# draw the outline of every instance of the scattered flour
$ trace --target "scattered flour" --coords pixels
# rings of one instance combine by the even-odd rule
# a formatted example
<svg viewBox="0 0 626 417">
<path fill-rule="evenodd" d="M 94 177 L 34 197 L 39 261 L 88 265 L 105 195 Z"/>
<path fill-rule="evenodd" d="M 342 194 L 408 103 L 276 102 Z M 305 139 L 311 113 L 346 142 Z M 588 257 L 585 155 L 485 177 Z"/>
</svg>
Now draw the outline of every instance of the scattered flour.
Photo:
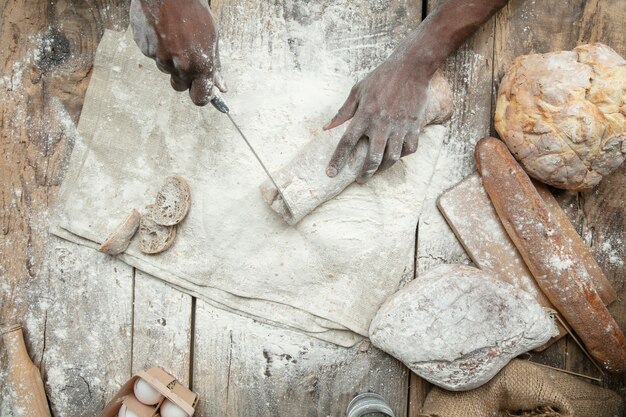
<svg viewBox="0 0 626 417">
<path fill-rule="evenodd" d="M 559 272 L 563 271 L 573 266 L 574 264 L 572 260 L 568 258 L 564 258 L 557 255 L 552 256 L 549 261 L 550 262 L 550 266 L 555 270 Z"/>
<path fill-rule="evenodd" d="M 620 267 L 624 266 L 624 243 L 622 239 L 618 238 L 613 238 L 609 237 L 608 239 L 601 243 L 601 253 L 606 256 L 609 263 L 614 266 Z"/>
</svg>

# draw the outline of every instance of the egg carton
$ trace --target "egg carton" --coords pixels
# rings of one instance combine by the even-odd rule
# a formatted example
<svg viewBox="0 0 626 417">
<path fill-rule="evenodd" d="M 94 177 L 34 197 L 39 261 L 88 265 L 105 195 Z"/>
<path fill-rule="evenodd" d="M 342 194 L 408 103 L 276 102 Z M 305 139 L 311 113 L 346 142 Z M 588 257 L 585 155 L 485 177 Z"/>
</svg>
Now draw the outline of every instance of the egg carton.
<svg viewBox="0 0 626 417">
<path fill-rule="evenodd" d="M 161 416 L 159 411 L 163 401 L 168 400 L 172 402 L 183 410 L 190 417 L 194 414 L 198 399 L 198 394 L 190 390 L 182 384 L 174 377 L 159 367 L 154 367 L 145 371 L 141 371 L 137 373 L 122 386 L 114 397 L 106 406 L 101 413 L 99 417 L 117 417 L 120 409 L 124 405 L 139 417 L 150 417 Z M 135 383 L 139 378 L 143 379 L 152 387 L 162 394 L 163 398 L 155 405 L 145 405 L 135 398 L 133 390 Z"/>
</svg>

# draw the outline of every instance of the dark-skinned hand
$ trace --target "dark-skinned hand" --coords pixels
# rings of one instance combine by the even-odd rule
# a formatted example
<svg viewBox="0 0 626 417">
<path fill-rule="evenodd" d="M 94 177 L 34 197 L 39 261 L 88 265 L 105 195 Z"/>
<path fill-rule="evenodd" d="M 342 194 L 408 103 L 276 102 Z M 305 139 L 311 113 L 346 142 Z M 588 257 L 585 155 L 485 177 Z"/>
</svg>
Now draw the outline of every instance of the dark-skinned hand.
<svg viewBox="0 0 626 417">
<path fill-rule="evenodd" d="M 327 175 L 333 177 L 344 167 L 358 141 L 365 137 L 369 142 L 369 150 L 357 182 L 363 183 L 370 179 L 375 172 L 384 170 L 390 167 L 402 157 L 416 151 L 419 134 L 422 127 L 430 74 L 422 76 L 419 70 L 404 63 L 393 56 L 375 69 L 353 87 L 346 101 L 332 120 L 325 126 L 324 130 L 332 129 L 352 119 L 341 139 L 327 168 Z"/>
<path fill-rule="evenodd" d="M 219 72 L 218 34 L 213 16 L 206 0 L 132 0 L 130 11 L 131 23 L 135 41 L 145 55 L 155 60 L 157 66 L 161 71 L 171 75 L 171 85 L 177 91 L 189 90 L 190 97 L 195 104 L 201 106 L 206 105 L 214 96 L 216 88 L 225 93 L 226 88 Z"/>
</svg>

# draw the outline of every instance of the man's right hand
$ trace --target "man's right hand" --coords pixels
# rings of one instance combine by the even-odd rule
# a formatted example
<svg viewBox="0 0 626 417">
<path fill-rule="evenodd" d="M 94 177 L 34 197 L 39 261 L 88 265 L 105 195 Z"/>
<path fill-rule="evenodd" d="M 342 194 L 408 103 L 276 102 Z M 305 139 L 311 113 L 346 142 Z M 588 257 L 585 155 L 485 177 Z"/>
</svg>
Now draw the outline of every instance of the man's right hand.
<svg viewBox="0 0 626 417">
<path fill-rule="evenodd" d="M 131 0 L 130 17 L 135 42 L 145 55 L 155 60 L 158 68 L 162 71 L 171 75 L 171 85 L 177 91 L 189 90 L 190 97 L 195 104 L 201 106 L 206 105 L 214 96 L 214 87 L 225 93 L 226 87 L 219 73 L 218 33 L 207 0 Z"/>
</svg>

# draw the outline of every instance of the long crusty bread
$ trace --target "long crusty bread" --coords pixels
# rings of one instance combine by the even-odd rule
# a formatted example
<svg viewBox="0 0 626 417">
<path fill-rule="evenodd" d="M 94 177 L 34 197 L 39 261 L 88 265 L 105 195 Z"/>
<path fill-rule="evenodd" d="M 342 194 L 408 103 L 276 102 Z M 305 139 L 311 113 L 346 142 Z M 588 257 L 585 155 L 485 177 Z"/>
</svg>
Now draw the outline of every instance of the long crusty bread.
<svg viewBox="0 0 626 417">
<path fill-rule="evenodd" d="M 572 246 L 575 252 L 581 256 L 581 261 L 591 278 L 595 289 L 600 297 L 607 306 L 616 301 L 617 295 L 615 290 L 607 278 L 582 239 L 577 232 L 564 211 L 562 210 L 557 201 L 547 187 L 542 184 L 533 181 L 538 193 L 543 199 L 558 225 L 561 230 L 571 239 Z"/>
<path fill-rule="evenodd" d="M 133 208 L 131 212 L 127 217 L 107 239 L 103 243 L 98 249 L 98 251 L 111 255 L 117 255 L 125 251 L 129 245 L 132 238 L 138 229 L 140 221 L 140 215 L 138 211 Z"/>
<path fill-rule="evenodd" d="M 476 146 L 475 154 L 477 167 L 482 176 L 484 186 L 504 226 L 542 290 L 583 342 L 591 355 L 608 371 L 616 373 L 622 372 L 626 363 L 626 339 L 593 286 L 578 246 L 572 244 L 573 236 L 570 231 L 561 228 L 527 175 L 511 155 L 505 144 L 497 139 L 488 137 L 480 140 Z"/>
</svg>

